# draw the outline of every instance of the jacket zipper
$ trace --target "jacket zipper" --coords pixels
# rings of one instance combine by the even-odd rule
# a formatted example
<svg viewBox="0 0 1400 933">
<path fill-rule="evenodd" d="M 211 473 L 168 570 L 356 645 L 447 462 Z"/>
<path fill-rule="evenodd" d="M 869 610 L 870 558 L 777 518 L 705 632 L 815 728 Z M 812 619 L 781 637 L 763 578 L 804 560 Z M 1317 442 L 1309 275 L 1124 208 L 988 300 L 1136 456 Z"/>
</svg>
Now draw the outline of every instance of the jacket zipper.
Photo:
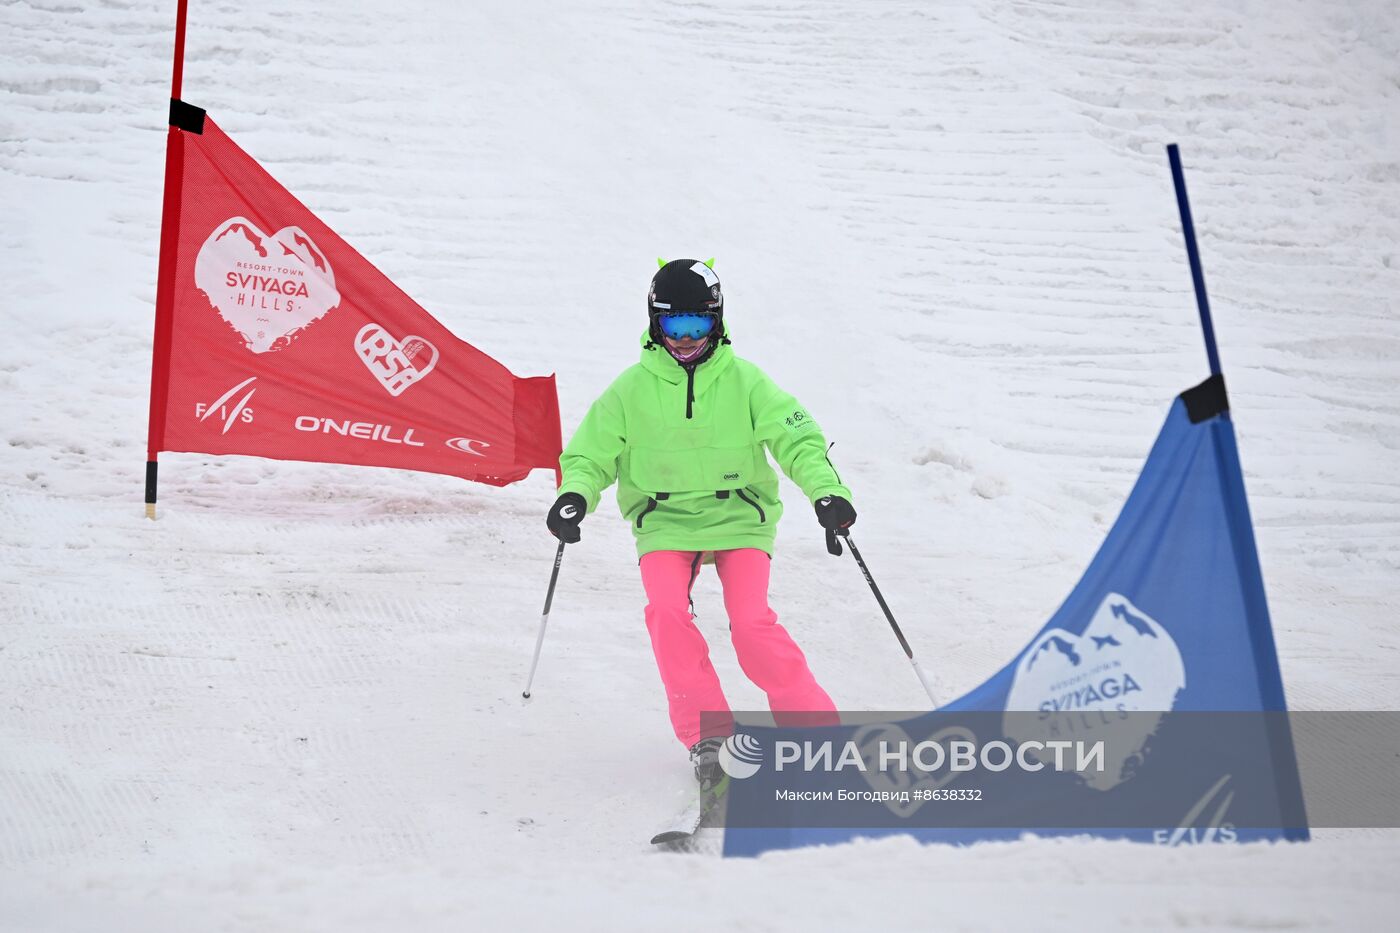
<svg viewBox="0 0 1400 933">
<path fill-rule="evenodd" d="M 830 459 L 829 453 L 835 442 L 833 441 L 829 443 L 824 456 L 835 477 L 838 484 L 842 483 L 839 473 Z"/>
<path fill-rule="evenodd" d="M 648 501 L 645 507 L 638 515 L 636 521 L 636 525 L 639 530 L 642 526 L 643 520 L 648 514 L 656 509 L 660 500 L 668 499 L 671 493 L 665 492 L 659 492 L 653 497 L 648 497 Z"/>
<path fill-rule="evenodd" d="M 692 419 L 693 411 L 694 393 L 693 395 L 695 368 L 686 366 L 687 378 L 686 420 Z"/>
<path fill-rule="evenodd" d="M 766 516 L 761 506 L 754 500 L 745 495 L 744 490 L 735 490 L 736 495 L 742 500 L 754 508 L 757 512 L 759 517 L 760 523 L 766 523 Z"/>
</svg>

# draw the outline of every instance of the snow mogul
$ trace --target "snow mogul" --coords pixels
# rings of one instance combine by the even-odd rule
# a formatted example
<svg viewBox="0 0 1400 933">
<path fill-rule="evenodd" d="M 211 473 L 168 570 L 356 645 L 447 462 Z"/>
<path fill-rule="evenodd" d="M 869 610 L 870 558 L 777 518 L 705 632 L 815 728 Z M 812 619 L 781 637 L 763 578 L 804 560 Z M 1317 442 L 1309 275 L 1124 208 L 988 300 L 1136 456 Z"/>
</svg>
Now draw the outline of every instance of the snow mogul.
<svg viewBox="0 0 1400 933">
<path fill-rule="evenodd" d="M 803 653 L 767 603 L 775 529 L 783 512 L 778 479 L 764 448 L 813 504 L 819 524 L 830 532 L 851 527 L 857 517 L 848 490 L 829 461 L 823 433 L 806 409 L 754 364 L 735 355 L 725 320 L 723 293 L 712 263 L 686 259 L 662 263 L 652 280 L 647 300 L 648 327 L 641 339 L 640 362 L 625 370 L 592 405 L 561 456 L 562 484 L 546 519 L 549 530 L 565 544 L 580 541 L 580 522 L 598 506 L 601 493 L 617 480 L 617 503 L 635 538 L 647 602 L 644 615 L 676 737 L 688 748 L 702 794 L 720 795 L 728 782 L 719 765 L 719 750 L 734 724 L 704 637 L 694 623 L 690 593 L 703 564 L 713 563 L 720 579 L 734 647 L 742 670 L 765 693 L 776 721 L 785 725 L 837 725 L 833 701 L 812 674 Z"/>
</svg>

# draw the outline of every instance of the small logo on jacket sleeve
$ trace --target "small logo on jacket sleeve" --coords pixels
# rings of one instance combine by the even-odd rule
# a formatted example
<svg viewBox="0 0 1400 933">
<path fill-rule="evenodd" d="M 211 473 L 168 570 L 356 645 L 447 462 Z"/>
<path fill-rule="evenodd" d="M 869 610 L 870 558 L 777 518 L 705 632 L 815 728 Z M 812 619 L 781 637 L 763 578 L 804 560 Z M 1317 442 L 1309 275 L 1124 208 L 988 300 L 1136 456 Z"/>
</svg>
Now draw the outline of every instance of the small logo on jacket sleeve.
<svg viewBox="0 0 1400 933">
<path fill-rule="evenodd" d="M 796 435 L 817 429 L 817 422 L 807 413 L 801 409 L 797 409 L 783 419 L 784 429 L 790 434 Z"/>
</svg>

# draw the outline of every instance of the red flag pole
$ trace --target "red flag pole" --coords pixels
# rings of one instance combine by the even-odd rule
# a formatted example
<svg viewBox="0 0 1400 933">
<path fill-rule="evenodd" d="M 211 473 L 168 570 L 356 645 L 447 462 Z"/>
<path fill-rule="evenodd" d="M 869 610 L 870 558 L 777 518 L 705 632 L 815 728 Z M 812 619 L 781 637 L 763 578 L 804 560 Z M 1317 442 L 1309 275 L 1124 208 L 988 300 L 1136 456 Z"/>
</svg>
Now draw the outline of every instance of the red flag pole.
<svg viewBox="0 0 1400 933">
<path fill-rule="evenodd" d="M 168 129 L 153 345 L 150 408 L 148 427 L 148 457 L 145 474 L 146 518 L 154 519 L 157 490 L 158 451 L 163 447 L 169 384 L 169 367 L 172 339 L 174 286 L 178 244 L 183 170 L 183 130 L 174 124 L 181 95 L 188 0 L 178 0 L 177 19 L 173 59 L 170 125 Z"/>
<path fill-rule="evenodd" d="M 182 78 L 184 59 L 184 52 L 186 29 L 186 19 L 188 0 L 178 0 L 176 34 L 175 38 L 172 80 L 172 99 L 180 99 L 182 88 Z"/>
</svg>

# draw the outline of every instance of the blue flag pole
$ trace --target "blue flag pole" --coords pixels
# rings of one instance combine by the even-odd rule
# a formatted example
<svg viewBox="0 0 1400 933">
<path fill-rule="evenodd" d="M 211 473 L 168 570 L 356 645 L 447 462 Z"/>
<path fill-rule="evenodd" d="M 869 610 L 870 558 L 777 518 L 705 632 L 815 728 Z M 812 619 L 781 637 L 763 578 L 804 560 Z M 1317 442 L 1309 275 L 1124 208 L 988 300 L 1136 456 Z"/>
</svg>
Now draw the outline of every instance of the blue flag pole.
<svg viewBox="0 0 1400 933">
<path fill-rule="evenodd" d="M 1218 426 L 1217 464 L 1226 504 L 1227 521 L 1243 595 L 1245 613 L 1257 671 L 1262 709 L 1285 714 L 1287 708 L 1274 638 L 1234 434 L 1228 427 Z M 1302 842 L 1310 838 L 1290 725 L 1284 716 L 1268 717 L 1266 729 L 1275 763 L 1276 790 L 1284 811 L 1292 817 L 1281 828 L 1283 839 Z M 1172 143 L 1167 149 L 1212 377 L 1223 377 L 1178 146 Z"/>
<path fill-rule="evenodd" d="M 1211 315 L 1182 168 L 1178 146 L 1174 143 L 1166 146 L 1170 163 L 1197 303 L 1205 340 L 1211 375 L 1221 375 L 1221 368 Z"/>
</svg>

